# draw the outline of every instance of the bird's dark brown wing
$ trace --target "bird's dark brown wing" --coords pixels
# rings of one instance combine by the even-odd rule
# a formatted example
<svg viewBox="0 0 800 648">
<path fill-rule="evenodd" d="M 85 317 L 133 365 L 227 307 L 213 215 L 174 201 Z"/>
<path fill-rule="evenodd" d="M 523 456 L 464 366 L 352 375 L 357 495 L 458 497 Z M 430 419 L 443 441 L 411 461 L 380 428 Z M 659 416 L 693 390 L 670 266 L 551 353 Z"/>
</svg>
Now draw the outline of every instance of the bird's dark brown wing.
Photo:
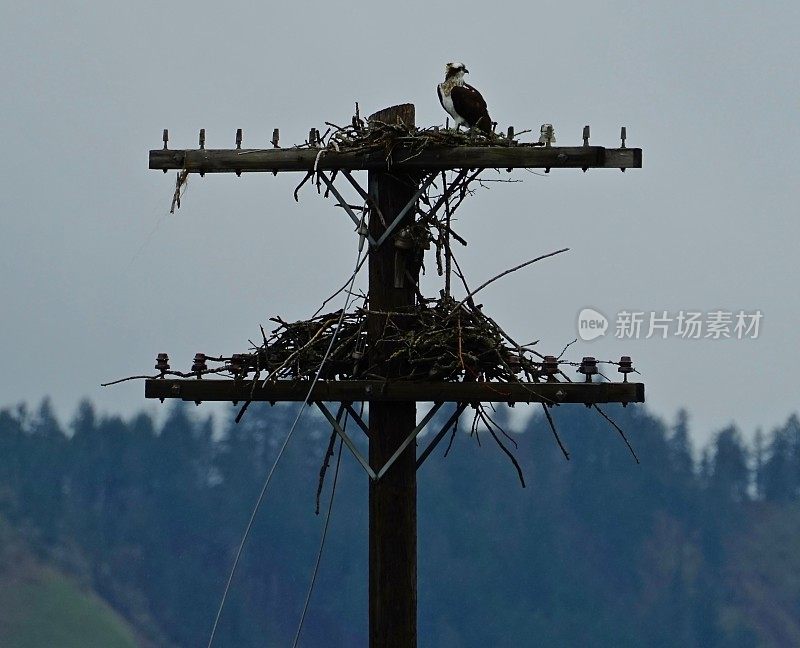
<svg viewBox="0 0 800 648">
<path fill-rule="evenodd" d="M 491 132 L 492 123 L 487 109 L 487 105 L 480 92 L 468 84 L 461 86 L 455 86 L 451 92 L 451 96 L 455 110 L 471 127 L 475 127 L 488 134 Z"/>
</svg>

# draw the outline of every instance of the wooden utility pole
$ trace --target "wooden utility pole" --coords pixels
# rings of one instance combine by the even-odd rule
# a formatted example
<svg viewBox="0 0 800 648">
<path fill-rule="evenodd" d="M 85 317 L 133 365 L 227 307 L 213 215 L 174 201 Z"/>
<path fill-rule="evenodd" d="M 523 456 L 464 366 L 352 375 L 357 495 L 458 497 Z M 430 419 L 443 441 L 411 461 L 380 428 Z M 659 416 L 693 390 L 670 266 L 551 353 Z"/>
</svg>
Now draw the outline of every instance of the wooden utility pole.
<svg viewBox="0 0 800 648">
<path fill-rule="evenodd" d="M 369 632 L 371 648 L 416 647 L 417 580 L 416 444 L 412 442 L 382 479 L 370 482 L 369 497 Z M 371 252 L 369 259 L 369 307 L 371 311 L 395 311 L 414 305 L 419 269 L 404 263 L 398 248 L 390 244 Z M 369 412 L 369 463 L 376 472 L 385 464 L 416 425 L 416 402 L 371 402 Z M 418 187 L 418 178 L 409 174 L 396 175 L 372 169 L 368 175 L 368 193 L 387 222 L 391 222 L 413 196 Z M 373 115 L 369 119 L 393 124 L 401 121 L 407 126 L 415 125 L 415 110 L 411 103 L 385 109 Z M 373 313 L 368 320 L 368 347 L 372 366 L 378 364 L 376 342 L 382 338 L 386 318 Z M 370 235 L 377 240 L 383 233 L 386 225 L 377 217 L 370 219 Z M 408 215 L 408 221 L 413 223 L 413 209 Z M 413 275 L 405 276 L 405 265 Z"/>
<path fill-rule="evenodd" d="M 174 150 L 168 148 L 168 130 L 163 133 L 164 149 L 150 150 L 149 168 L 179 171 L 175 195 L 189 173 L 305 172 L 321 178 L 357 224 L 358 219 L 327 177 L 325 171 L 341 171 L 364 198 L 366 193 L 347 172 L 357 170 L 368 172 L 369 217 L 369 302 L 367 350 L 371 367 L 381 367 L 382 375 L 370 375 L 368 380 L 321 380 L 311 388 L 307 380 L 245 380 L 252 367 L 234 374 L 234 380 L 204 379 L 189 379 L 179 372 L 169 372 L 166 353 L 156 364 L 162 375 L 144 383 L 147 398 L 176 398 L 192 401 L 309 401 L 317 404 L 369 475 L 369 644 L 371 648 L 415 648 L 417 644 L 417 547 L 416 472 L 468 404 L 484 402 L 536 402 L 551 405 L 573 403 L 644 402 L 644 384 L 627 382 L 631 359 L 623 372 L 624 382 L 592 382 L 588 371 L 586 383 L 557 379 L 558 359 L 545 356 L 542 371 L 548 378 L 524 381 L 439 381 L 415 382 L 404 378 L 404 368 L 384 361 L 392 351 L 384 346 L 384 328 L 392 311 L 392 326 L 403 326 L 402 310 L 415 306 L 419 273 L 418 253 L 400 233 L 414 222 L 417 200 L 437 171 L 494 168 L 620 168 L 639 168 L 642 164 L 642 149 L 625 147 L 626 129 L 621 129 L 621 148 L 589 146 L 589 126 L 584 129 L 583 146 L 567 147 L 519 145 L 509 137 L 506 145 L 409 147 L 407 142 L 385 150 L 342 150 L 319 147 L 319 135 L 309 138 L 310 147 L 279 148 L 277 129 L 270 149 L 241 149 L 241 130 L 236 133 L 236 149 L 205 149 L 205 129 L 200 132 L 200 149 Z M 369 435 L 369 456 L 366 460 L 322 403 L 339 401 Z M 416 458 L 416 438 L 443 402 L 457 403 L 456 411 Z M 415 126 L 414 105 L 405 104 L 378 111 L 369 121 Z M 432 401 L 437 404 L 417 426 L 416 403 Z M 352 409 L 352 402 L 369 402 L 368 426 Z M 166 378 L 167 373 L 181 375 L 181 379 Z M 393 222 L 403 213 L 402 222 Z"/>
</svg>

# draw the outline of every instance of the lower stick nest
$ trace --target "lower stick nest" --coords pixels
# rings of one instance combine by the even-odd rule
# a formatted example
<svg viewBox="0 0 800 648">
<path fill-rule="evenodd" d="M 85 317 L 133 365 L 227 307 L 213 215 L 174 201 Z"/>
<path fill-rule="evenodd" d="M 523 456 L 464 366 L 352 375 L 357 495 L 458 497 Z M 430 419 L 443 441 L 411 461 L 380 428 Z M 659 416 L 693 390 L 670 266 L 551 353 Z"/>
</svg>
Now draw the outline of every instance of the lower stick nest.
<svg viewBox="0 0 800 648">
<path fill-rule="evenodd" d="M 260 347 L 242 357 L 246 367 L 269 379 L 313 379 L 334 336 L 336 340 L 320 373 L 320 379 L 385 379 L 456 381 L 490 380 L 501 381 L 535 380 L 540 374 L 539 366 L 530 356 L 531 352 L 519 346 L 511 346 L 501 328 L 470 300 L 461 304 L 448 296 L 405 309 L 389 312 L 361 308 L 344 315 L 340 329 L 336 332 L 341 311 L 319 315 L 312 319 L 290 323 L 274 318 L 279 325 Z M 373 317 L 373 326 L 379 326 L 380 334 L 370 354 L 367 348 L 367 319 Z"/>
</svg>

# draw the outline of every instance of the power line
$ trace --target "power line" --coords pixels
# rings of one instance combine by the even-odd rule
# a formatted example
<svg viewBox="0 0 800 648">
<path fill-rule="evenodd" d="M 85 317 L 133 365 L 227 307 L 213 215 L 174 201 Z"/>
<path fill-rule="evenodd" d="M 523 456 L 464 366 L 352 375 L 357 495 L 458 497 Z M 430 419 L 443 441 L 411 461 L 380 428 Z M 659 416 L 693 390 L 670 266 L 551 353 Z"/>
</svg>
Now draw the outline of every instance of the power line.
<svg viewBox="0 0 800 648">
<path fill-rule="evenodd" d="M 336 466 L 333 479 L 330 498 L 325 520 L 319 548 L 315 564 L 297 630 L 292 644 L 292 648 L 297 647 L 305 618 L 313 591 L 320 564 L 329 526 L 339 472 L 343 441 L 340 439 Z"/>
<path fill-rule="evenodd" d="M 242 553 L 256 516 L 278 464 L 308 403 L 309 399 L 320 376 L 322 370 L 335 343 L 345 314 L 349 306 L 352 295 L 352 288 L 361 265 L 361 256 L 364 245 L 364 235 L 359 238 L 359 247 L 354 270 L 350 278 L 345 303 L 330 342 L 306 396 L 290 429 L 279 450 L 275 460 L 270 469 L 254 506 L 244 532 L 234 560 L 212 628 L 208 644 L 208 648 L 212 647 L 218 625 L 232 582 L 240 561 Z"/>
</svg>

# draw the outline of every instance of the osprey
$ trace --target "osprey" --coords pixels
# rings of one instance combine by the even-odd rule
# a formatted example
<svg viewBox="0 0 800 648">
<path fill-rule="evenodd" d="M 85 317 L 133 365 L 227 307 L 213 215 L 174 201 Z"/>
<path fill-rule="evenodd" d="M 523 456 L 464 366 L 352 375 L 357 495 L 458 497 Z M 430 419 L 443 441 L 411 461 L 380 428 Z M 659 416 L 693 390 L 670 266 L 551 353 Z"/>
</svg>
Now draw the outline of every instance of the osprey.
<svg viewBox="0 0 800 648">
<path fill-rule="evenodd" d="M 477 128 L 486 134 L 490 134 L 492 129 L 492 122 L 488 112 L 486 103 L 479 91 L 464 81 L 464 74 L 469 72 L 462 62 L 452 62 L 445 65 L 445 80 L 438 85 L 437 89 L 440 102 L 443 107 L 453 118 L 457 127 L 461 125 L 470 128 Z"/>
</svg>

